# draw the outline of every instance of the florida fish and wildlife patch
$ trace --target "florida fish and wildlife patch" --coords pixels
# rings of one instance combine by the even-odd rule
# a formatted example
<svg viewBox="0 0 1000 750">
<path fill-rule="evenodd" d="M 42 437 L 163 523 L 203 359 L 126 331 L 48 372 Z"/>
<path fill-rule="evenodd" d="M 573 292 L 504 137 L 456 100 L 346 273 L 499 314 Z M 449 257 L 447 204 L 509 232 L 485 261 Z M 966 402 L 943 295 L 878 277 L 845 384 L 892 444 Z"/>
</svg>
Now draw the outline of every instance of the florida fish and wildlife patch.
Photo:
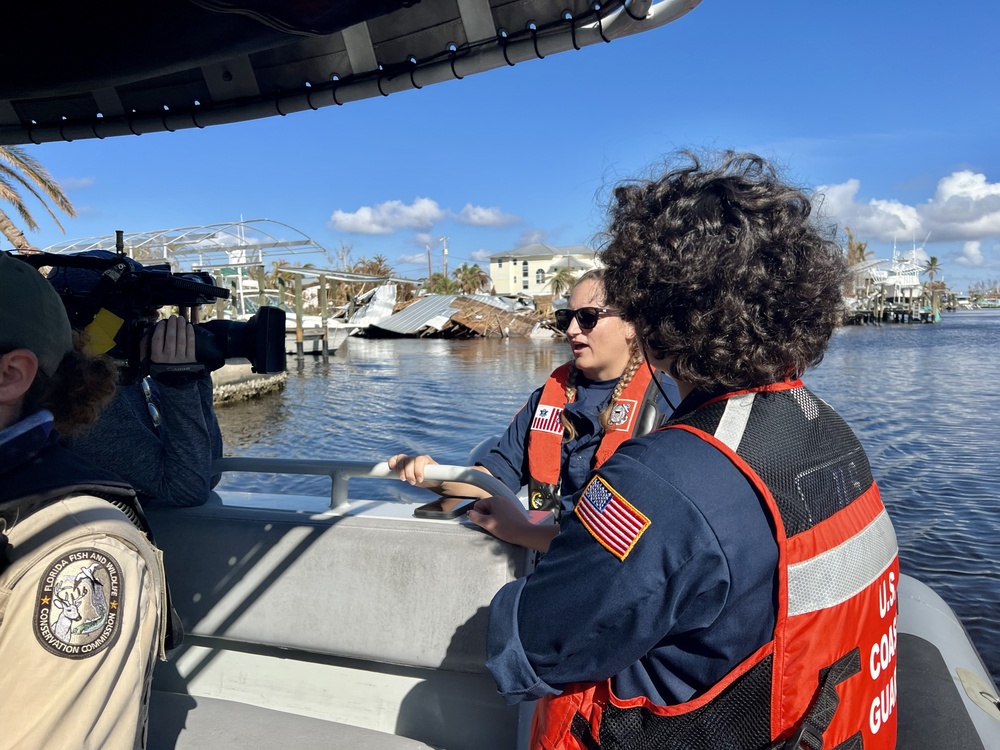
<svg viewBox="0 0 1000 750">
<path fill-rule="evenodd" d="M 119 564 L 110 554 L 93 548 L 83 548 L 65 554 L 52 563 L 39 584 L 34 616 L 33 628 L 38 641 L 50 653 L 67 658 L 80 659 L 99 653 L 113 644 L 119 635 L 123 581 Z"/>
</svg>

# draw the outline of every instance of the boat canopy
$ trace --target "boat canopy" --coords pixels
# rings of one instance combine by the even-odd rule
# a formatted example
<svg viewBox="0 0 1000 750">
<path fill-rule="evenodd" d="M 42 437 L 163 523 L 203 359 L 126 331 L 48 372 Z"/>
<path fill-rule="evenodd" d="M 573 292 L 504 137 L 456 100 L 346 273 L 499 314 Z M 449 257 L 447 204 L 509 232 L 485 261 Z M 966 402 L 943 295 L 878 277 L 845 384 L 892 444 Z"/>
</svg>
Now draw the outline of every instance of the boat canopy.
<svg viewBox="0 0 1000 750">
<path fill-rule="evenodd" d="M 310 0 L 191 0 L 169 3 L 137 3 L 126 0 L 109 0 L 99 3 L 4 3 L 0 9 L 0 23 L 7 32 L 4 52 L 8 62 L 0 73 L 0 145 L 52 142 L 179 130 L 286 114 L 391 94 L 616 39 L 661 26 L 691 11 L 702 0 L 558 0 L 344 0 L 317 3 Z"/>
</svg>

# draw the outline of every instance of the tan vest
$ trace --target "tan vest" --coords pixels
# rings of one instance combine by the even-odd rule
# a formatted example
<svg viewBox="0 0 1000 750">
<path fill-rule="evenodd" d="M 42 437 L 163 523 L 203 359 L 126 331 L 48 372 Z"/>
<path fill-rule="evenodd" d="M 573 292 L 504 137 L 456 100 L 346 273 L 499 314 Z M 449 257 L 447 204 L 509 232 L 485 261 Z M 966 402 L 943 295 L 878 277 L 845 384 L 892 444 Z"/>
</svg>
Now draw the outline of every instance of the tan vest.
<svg viewBox="0 0 1000 750">
<path fill-rule="evenodd" d="M 153 666 L 157 657 L 165 659 L 164 638 L 167 615 L 162 554 L 116 507 L 96 497 L 81 495 L 63 499 L 35 512 L 8 531 L 10 564 L 0 578 L 0 745 L 21 748 L 100 748 L 111 750 L 143 747 Z"/>
</svg>

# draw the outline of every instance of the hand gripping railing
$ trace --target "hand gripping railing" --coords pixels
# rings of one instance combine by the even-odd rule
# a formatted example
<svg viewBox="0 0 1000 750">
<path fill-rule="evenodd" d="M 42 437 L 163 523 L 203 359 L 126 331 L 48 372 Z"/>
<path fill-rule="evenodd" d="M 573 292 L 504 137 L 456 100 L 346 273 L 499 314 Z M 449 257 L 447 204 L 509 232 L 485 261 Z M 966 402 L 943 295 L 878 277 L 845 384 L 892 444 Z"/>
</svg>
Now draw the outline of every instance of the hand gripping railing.
<svg viewBox="0 0 1000 750">
<path fill-rule="evenodd" d="M 348 481 L 352 478 L 367 478 L 398 479 L 398 473 L 384 461 L 375 463 L 357 461 L 239 457 L 228 457 L 215 460 L 212 473 L 220 473 L 229 471 L 262 473 L 326 475 L 332 479 L 330 509 L 337 509 L 348 503 Z M 516 497 L 507 486 L 488 473 L 460 466 L 433 464 L 424 469 L 425 479 L 440 481 L 454 481 L 473 485 L 495 495 L 505 496 L 516 501 Z"/>
</svg>

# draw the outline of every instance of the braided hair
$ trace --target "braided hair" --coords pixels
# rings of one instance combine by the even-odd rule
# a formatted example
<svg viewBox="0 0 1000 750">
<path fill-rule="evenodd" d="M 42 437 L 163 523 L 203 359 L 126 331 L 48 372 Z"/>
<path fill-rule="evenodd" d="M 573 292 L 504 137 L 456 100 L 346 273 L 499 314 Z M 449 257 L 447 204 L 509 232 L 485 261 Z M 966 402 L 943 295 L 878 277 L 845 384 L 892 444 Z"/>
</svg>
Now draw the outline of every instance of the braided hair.
<svg viewBox="0 0 1000 750">
<path fill-rule="evenodd" d="M 618 398 L 624 389 L 631 381 L 644 360 L 643 355 L 636 339 L 629 340 L 629 359 L 612 393 L 607 405 L 599 416 L 599 422 L 603 430 L 607 429 L 612 411 Z M 579 371 L 574 360 L 571 365 L 565 390 L 565 403 L 570 403 L 575 400 L 577 389 L 576 385 Z M 577 435 L 576 428 L 563 410 L 561 421 L 564 429 L 563 440 L 568 441 L 575 439 Z M 604 285 L 604 269 L 593 269 L 583 274 L 576 282 L 576 286 L 585 281 L 597 281 Z"/>
<path fill-rule="evenodd" d="M 603 429 L 606 430 L 616 401 L 624 389 L 631 381 L 642 364 L 644 360 L 642 353 L 636 339 L 634 337 L 629 343 L 630 356 L 625 368 L 614 389 L 607 405 L 598 418 Z"/>
</svg>

